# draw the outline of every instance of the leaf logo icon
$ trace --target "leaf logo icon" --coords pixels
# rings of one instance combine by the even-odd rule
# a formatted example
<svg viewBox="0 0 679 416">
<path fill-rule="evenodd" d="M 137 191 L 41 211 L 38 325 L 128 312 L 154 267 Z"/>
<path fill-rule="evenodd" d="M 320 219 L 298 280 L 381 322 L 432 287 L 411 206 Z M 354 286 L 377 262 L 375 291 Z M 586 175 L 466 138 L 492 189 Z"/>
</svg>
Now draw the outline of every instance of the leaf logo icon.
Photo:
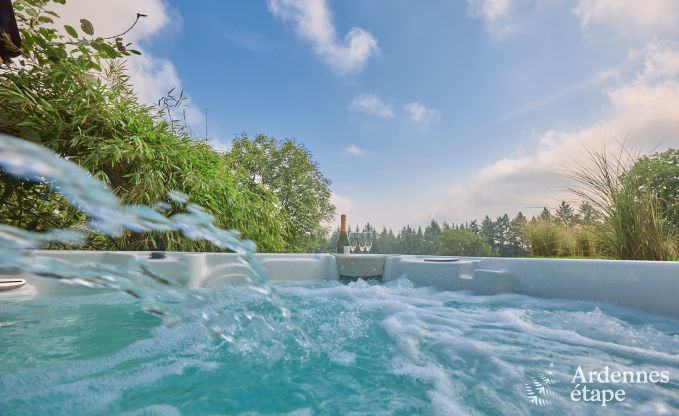
<svg viewBox="0 0 679 416">
<path fill-rule="evenodd" d="M 537 371 L 536 376 L 529 376 L 529 382 L 524 384 L 525 393 L 532 405 L 543 407 L 552 405 L 551 397 L 556 397 L 557 395 L 556 391 L 551 387 L 559 383 L 559 379 L 555 375 L 553 363 L 550 363 L 549 367 L 542 371 Z"/>
</svg>

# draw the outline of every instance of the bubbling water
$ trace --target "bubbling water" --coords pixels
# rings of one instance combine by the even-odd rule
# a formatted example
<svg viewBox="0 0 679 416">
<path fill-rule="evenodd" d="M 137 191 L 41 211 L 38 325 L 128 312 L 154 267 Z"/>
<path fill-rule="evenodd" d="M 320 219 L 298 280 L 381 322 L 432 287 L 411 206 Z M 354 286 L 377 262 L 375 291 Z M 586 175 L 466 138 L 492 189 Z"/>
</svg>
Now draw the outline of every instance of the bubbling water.
<svg viewBox="0 0 679 416">
<path fill-rule="evenodd" d="M 0 274 L 24 273 L 59 279 L 67 283 L 96 288 L 116 289 L 140 299 L 146 311 L 161 318 L 168 324 L 175 324 L 180 321 L 196 320 L 214 334 L 231 344 L 243 341 L 233 335 L 248 333 L 260 339 L 282 331 L 297 332 L 296 339 L 303 343 L 306 337 L 293 326 L 289 318 L 288 310 L 268 283 L 266 270 L 255 258 L 256 245 L 252 241 L 240 239 L 239 231 L 222 229 L 214 225 L 214 217 L 200 206 L 190 203 L 187 196 L 173 191 L 168 197 L 171 202 L 185 207 L 184 211 L 168 216 L 164 215 L 169 205 L 162 201 L 154 207 L 122 204 L 110 188 L 77 165 L 36 144 L 0 133 L 0 168 L 7 174 L 22 180 L 44 183 L 88 216 L 88 221 L 82 231 L 58 229 L 42 233 L 26 231 L 12 226 L 0 224 Z M 48 243 L 62 243 L 76 245 L 84 240 L 88 233 L 99 232 L 111 236 L 120 236 L 127 230 L 133 232 L 177 232 L 194 241 L 207 241 L 220 248 L 239 254 L 248 266 L 247 286 L 271 306 L 265 311 L 233 311 L 226 308 L 211 308 L 205 294 L 188 288 L 170 277 L 148 270 L 139 259 L 124 265 L 115 265 L 90 262 L 74 263 L 58 259 L 31 255 L 30 250 L 37 249 Z"/>
</svg>

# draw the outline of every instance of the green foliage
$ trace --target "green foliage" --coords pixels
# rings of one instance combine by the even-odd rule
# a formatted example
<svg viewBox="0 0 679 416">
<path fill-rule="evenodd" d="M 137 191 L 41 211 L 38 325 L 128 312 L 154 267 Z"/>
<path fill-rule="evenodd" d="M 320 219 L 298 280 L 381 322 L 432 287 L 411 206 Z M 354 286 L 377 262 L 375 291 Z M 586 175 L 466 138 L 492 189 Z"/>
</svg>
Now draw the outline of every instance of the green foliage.
<svg viewBox="0 0 679 416">
<path fill-rule="evenodd" d="M 229 166 L 240 173 L 246 189 L 259 190 L 265 189 L 272 192 L 280 202 L 282 211 L 287 220 L 286 225 L 286 245 L 293 251 L 309 251 L 325 237 L 327 231 L 322 225 L 334 217 L 335 209 L 330 200 L 330 181 L 324 177 L 309 151 L 302 145 L 290 139 L 281 141 L 261 135 L 250 140 L 245 134 L 233 141 L 232 148 L 226 157 Z"/>
<path fill-rule="evenodd" d="M 478 236 L 491 250 L 487 255 L 510 257 L 524 256 L 637 259 L 677 259 L 677 225 L 674 221 L 679 200 L 679 151 L 672 150 L 639 159 L 629 158 L 625 164 L 620 160 L 611 161 L 604 155 L 591 153 L 594 168 L 585 169 L 571 176 L 584 186 L 574 191 L 582 200 L 577 211 L 563 200 L 554 212 L 545 207 L 537 217 L 533 217 L 530 221 L 520 212 L 510 221 L 507 213 L 493 220 L 487 214 L 480 225 L 477 221 L 461 224 L 438 223 L 434 220 L 422 232 L 407 225 L 396 234 L 385 228 L 377 235 L 378 253 L 409 254 L 444 254 L 463 255 L 462 247 L 469 233 Z M 433 235 L 438 235 L 437 244 L 432 248 L 431 240 Z M 331 237 L 333 244 L 337 235 Z M 631 170 L 624 166 L 634 166 Z"/>
<path fill-rule="evenodd" d="M 566 201 L 562 201 L 558 207 L 556 213 L 556 220 L 560 223 L 565 226 L 573 226 L 577 221 L 577 217 L 572 207 Z"/>
<path fill-rule="evenodd" d="M 508 239 L 508 246 L 506 252 L 508 256 L 515 257 L 525 256 L 527 252 L 526 247 L 526 243 L 524 233 L 524 229 L 528 219 L 524 216 L 520 211 L 515 218 L 511 221 Z"/>
<path fill-rule="evenodd" d="M 138 53 L 123 45 L 120 37 L 106 39 L 94 36 L 95 30 L 87 19 L 81 20 L 81 30 L 86 34 L 80 37 L 74 27 L 65 28 L 66 37 L 49 24 L 56 13 L 48 9 L 50 1 L 20 0 L 14 4 L 24 42 L 18 64 L 0 72 L 0 131 L 39 143 L 87 169 L 94 176 L 110 185 L 114 193 L 125 203 L 149 205 L 166 199 L 169 192 L 175 190 L 186 193 L 192 201 L 203 206 L 215 216 L 215 222 L 219 227 L 240 229 L 244 237 L 255 240 L 262 251 L 282 251 L 297 247 L 289 243 L 290 224 L 299 219 L 289 217 L 275 192 L 265 187 L 241 186 L 251 180 L 232 167 L 229 159 L 206 144 L 196 140 L 161 113 L 159 109 L 140 104 L 130 86 L 119 58 Z M 42 184 L 28 184 L 0 174 L 0 221 L 30 230 L 45 230 L 57 227 L 78 227 L 86 218 Z M 114 239 L 101 236 L 90 240 L 88 248 L 107 249 L 214 250 L 205 243 L 198 243 L 175 235 L 143 234 Z"/>
<path fill-rule="evenodd" d="M 612 158 L 604 151 L 599 153 L 589 151 L 590 163 L 571 173 L 571 177 L 580 185 L 572 189 L 574 193 L 587 202 L 598 212 L 601 221 L 596 228 L 597 247 L 602 255 L 609 258 L 643 260 L 667 260 L 672 252 L 673 241 L 669 225 L 665 218 L 665 212 L 658 192 L 654 191 L 651 179 L 644 175 L 631 173 L 631 169 L 637 162 L 638 158 L 631 155 L 623 149 L 619 155 Z"/>
<path fill-rule="evenodd" d="M 496 245 L 497 245 L 496 240 L 496 231 L 494 222 L 490 219 L 488 215 L 486 215 L 483 220 L 480 227 L 480 234 L 491 247 L 491 248 L 495 249 Z"/>
<path fill-rule="evenodd" d="M 550 211 L 545 207 L 544 207 L 542 211 L 538 217 L 539 220 L 546 221 L 550 221 L 554 218 L 553 217 Z"/>
<path fill-rule="evenodd" d="M 72 37 L 77 38 L 78 36 L 77 31 L 72 26 L 68 25 L 64 25 L 64 28 L 68 34 Z"/>
<path fill-rule="evenodd" d="M 574 239 L 575 247 L 574 255 L 581 257 L 593 257 L 597 256 L 596 245 L 597 238 L 596 233 L 596 227 L 589 225 L 581 225 L 572 229 Z"/>
<path fill-rule="evenodd" d="M 475 234 L 480 234 L 480 230 L 481 231 L 477 221 L 476 220 L 472 220 L 468 225 L 468 229 Z M 522 215 L 521 213 L 518 214 Z"/>
<path fill-rule="evenodd" d="M 374 236 L 371 254 L 393 254 L 432 255 L 436 254 L 440 248 L 441 236 L 448 231 L 464 231 L 464 236 L 468 234 L 475 237 L 465 247 L 474 247 L 476 252 L 482 252 L 486 255 L 494 255 L 493 251 L 476 250 L 476 240 L 483 242 L 482 247 L 490 247 L 478 231 L 473 231 L 479 227 L 475 221 L 468 224 L 450 225 L 446 223 L 440 224 L 433 219 L 424 229 L 420 227 L 416 229 L 410 226 L 404 226 L 396 235 L 392 230 L 385 227 L 379 232 L 369 223 L 361 227 L 356 226 L 355 231 L 372 231 Z M 325 242 L 315 247 L 316 252 L 335 252 L 335 243 L 338 237 L 338 230 L 335 230 Z"/>
<path fill-rule="evenodd" d="M 431 220 L 430 224 L 426 226 L 423 235 L 423 239 L 422 248 L 425 253 L 435 253 L 438 247 L 439 237 L 442 231 L 441 227 L 439 225 L 435 220 Z"/>
<path fill-rule="evenodd" d="M 493 248 L 497 252 L 502 256 L 508 255 L 508 244 L 510 229 L 510 221 L 508 215 L 504 214 L 503 216 L 497 218 L 493 225 L 494 235 L 493 240 L 495 244 Z"/>
<path fill-rule="evenodd" d="M 581 203 L 578 211 L 578 215 L 577 222 L 583 224 L 590 225 L 596 223 L 600 219 L 598 213 L 592 206 L 592 205 L 585 201 Z"/>
<path fill-rule="evenodd" d="M 93 26 L 89 20 L 85 19 L 80 19 L 81 27 L 81 28 L 86 34 L 90 36 L 94 34 L 94 30 Z"/>
<path fill-rule="evenodd" d="M 541 220 L 528 222 L 525 227 L 525 233 L 532 256 L 554 257 L 558 256 L 561 252 L 560 248 L 563 247 L 563 235 L 561 226 L 551 221 Z"/>
<path fill-rule="evenodd" d="M 449 229 L 441 232 L 438 239 L 438 248 L 436 252 L 437 255 L 472 256 L 492 256 L 492 249 L 488 243 L 480 236 L 470 231 L 461 229 Z"/>
<path fill-rule="evenodd" d="M 672 227 L 674 232 L 679 231 L 679 150 L 671 149 L 661 153 L 657 153 L 649 156 L 643 157 L 637 161 L 631 169 L 626 179 L 649 184 L 659 203 L 659 207 L 668 223 Z"/>
<path fill-rule="evenodd" d="M 423 254 L 423 235 L 420 227 L 419 233 L 413 228 L 408 225 L 408 226 L 402 228 L 397 237 L 398 246 L 401 254 Z"/>
<path fill-rule="evenodd" d="M 395 235 L 391 229 L 387 230 L 385 226 L 380 233 L 377 239 L 379 245 L 380 251 L 375 251 L 375 253 L 390 254 L 397 254 L 401 251 L 399 247 L 399 238 Z"/>
</svg>

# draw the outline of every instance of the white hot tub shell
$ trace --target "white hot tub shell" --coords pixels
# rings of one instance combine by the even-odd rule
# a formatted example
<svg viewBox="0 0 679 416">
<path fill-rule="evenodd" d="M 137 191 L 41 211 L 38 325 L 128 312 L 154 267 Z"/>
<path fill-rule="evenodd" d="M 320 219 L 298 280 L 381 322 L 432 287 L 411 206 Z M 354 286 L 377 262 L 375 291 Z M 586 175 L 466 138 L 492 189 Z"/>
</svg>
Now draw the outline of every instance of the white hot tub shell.
<svg viewBox="0 0 679 416">
<path fill-rule="evenodd" d="M 271 281 L 305 281 L 338 280 L 342 277 L 372 277 L 387 281 L 406 278 L 419 286 L 431 286 L 444 290 L 464 290 L 483 295 L 502 293 L 516 293 L 545 298 L 558 298 L 604 302 L 679 318 L 679 262 L 504 258 L 432 258 L 424 256 L 380 255 L 337 256 L 330 254 L 256 254 L 257 258 L 266 269 Z M 163 259 L 150 259 L 150 252 L 44 251 L 33 251 L 23 254 L 38 257 L 50 257 L 72 262 L 95 262 L 122 266 L 137 261 L 153 272 L 193 288 L 211 288 L 245 282 L 249 267 L 240 255 L 228 253 L 196 253 L 168 252 Z M 2 277 L 25 278 L 29 283 L 18 289 L 0 293 L 0 300 L 23 295 L 35 295 L 52 291 L 67 290 L 70 286 L 58 280 L 30 275 L 7 275 Z"/>
</svg>

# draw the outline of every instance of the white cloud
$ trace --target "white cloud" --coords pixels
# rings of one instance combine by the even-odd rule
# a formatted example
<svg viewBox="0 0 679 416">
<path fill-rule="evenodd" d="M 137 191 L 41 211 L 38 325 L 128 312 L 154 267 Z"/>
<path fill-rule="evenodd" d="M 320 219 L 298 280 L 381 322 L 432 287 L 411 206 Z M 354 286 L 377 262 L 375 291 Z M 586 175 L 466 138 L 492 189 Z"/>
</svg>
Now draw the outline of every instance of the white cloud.
<svg viewBox="0 0 679 416">
<path fill-rule="evenodd" d="M 517 26 L 509 21 L 510 13 L 515 6 L 516 0 L 467 0 L 469 8 L 468 10 L 471 16 L 482 18 L 484 21 L 487 29 L 495 36 L 502 36 L 516 30 Z"/>
<path fill-rule="evenodd" d="M 292 23 L 298 36 L 312 45 L 315 54 L 331 67 L 341 73 L 359 72 L 364 66 L 370 57 L 378 53 L 379 49 L 376 38 L 366 30 L 356 27 L 352 27 L 342 41 L 338 39 L 335 27 L 332 20 L 332 14 L 325 0 L 269 0 L 269 9 L 274 16 L 283 21 Z"/>
<path fill-rule="evenodd" d="M 349 105 L 350 110 L 376 116 L 384 118 L 394 118 L 394 113 L 390 105 L 386 103 L 378 96 L 371 94 L 363 94 L 355 97 Z"/>
<path fill-rule="evenodd" d="M 579 0 L 573 11 L 579 19 L 583 29 L 598 27 L 612 30 L 618 35 L 633 36 L 635 41 L 652 39 L 645 48 L 631 52 L 629 58 L 641 64 L 641 72 L 616 87 L 605 91 L 609 100 L 608 115 L 598 122 L 576 130 L 548 130 L 539 135 L 538 143 L 532 151 L 523 150 L 520 156 L 504 158 L 479 169 L 466 184 L 454 186 L 438 216 L 460 220 L 477 219 L 487 213 L 492 216 L 521 211 L 530 213 L 544 206 L 555 207 L 561 199 L 574 198 L 566 189 L 569 183 L 563 172 L 573 169 L 580 163 L 587 163 L 586 148 L 597 150 L 605 148 L 612 150 L 622 143 L 633 151 L 649 152 L 679 146 L 679 55 L 677 41 L 676 23 L 679 19 L 679 0 Z M 484 19 L 489 31 L 501 34 L 509 26 L 519 4 L 529 3 L 529 0 L 467 0 L 473 15 Z M 621 73 L 607 71 L 556 93 L 506 113 L 495 124 L 545 105 L 583 88 L 590 87 L 612 78 L 620 82 Z"/>
<path fill-rule="evenodd" d="M 172 88 L 181 89 L 181 81 L 173 64 L 168 59 L 156 57 L 146 52 L 138 43 L 150 40 L 179 20 L 177 14 L 173 11 L 161 0 L 121 0 L 114 2 L 97 2 L 89 0 L 69 0 L 65 5 L 57 10 L 61 18 L 61 23 L 80 29 L 79 19 L 86 18 L 91 21 L 94 27 L 96 36 L 111 36 L 122 32 L 129 28 L 134 21 L 138 12 L 147 15 L 140 19 L 133 29 L 124 36 L 125 41 L 134 43 L 133 47 L 143 52 L 142 56 L 132 56 L 128 59 L 127 64 L 130 80 L 140 100 L 149 104 L 154 104 Z"/>
<path fill-rule="evenodd" d="M 376 95 L 370 94 L 362 94 L 355 97 L 349 105 L 349 110 L 379 117 L 384 118 L 395 118 L 395 113 L 391 105 L 386 103 L 383 99 Z M 429 108 L 418 102 L 411 102 L 403 106 L 405 117 L 413 121 L 423 128 L 427 127 L 432 123 L 438 121 L 440 117 L 440 113 L 436 110 Z"/>
<path fill-rule="evenodd" d="M 139 56 L 135 56 L 128 60 L 126 65 L 129 73 L 132 86 L 139 99 L 145 103 L 152 104 L 157 104 L 158 100 L 165 95 L 173 88 L 177 88 L 181 89 L 181 81 L 174 66 L 171 61 L 163 58 L 158 58 L 146 53 Z"/>
<path fill-rule="evenodd" d="M 529 155 L 513 158 L 507 157 L 480 169 L 468 183 L 452 188 L 443 209 L 439 215 L 460 220 L 478 218 L 487 213 L 492 216 L 498 216 L 506 212 L 512 214 L 520 210 L 526 213 L 542 206 L 555 207 L 559 200 L 573 198 L 566 190 L 569 181 L 561 174 L 576 167 L 578 163 L 587 163 L 585 147 L 598 151 L 605 147 L 611 151 L 622 143 L 630 150 L 648 152 L 679 146 L 679 82 L 672 79 L 656 79 L 650 75 L 656 72 L 656 67 L 650 66 L 650 72 L 643 72 L 634 79 L 607 92 L 610 105 L 610 115 L 601 121 L 576 131 L 546 131 L 541 136 L 537 148 Z"/>
<path fill-rule="evenodd" d="M 630 59 L 637 59 L 640 55 L 644 55 L 644 65 L 643 76 L 647 78 L 654 78 L 675 77 L 679 75 L 679 43 L 667 43 L 655 40 L 648 44 L 646 48 L 640 51 L 633 51 L 630 55 Z"/>
<path fill-rule="evenodd" d="M 125 35 L 126 41 L 137 42 L 150 38 L 158 34 L 161 29 L 165 28 L 179 17 L 170 10 L 162 0 L 118 0 L 114 2 L 102 2 L 87 0 L 68 0 L 65 5 L 60 7 L 56 10 L 64 24 L 68 24 L 80 30 L 80 18 L 86 18 L 92 22 L 97 36 L 112 36 L 128 29 L 135 19 L 137 13 L 146 14 L 130 32 Z"/>
<path fill-rule="evenodd" d="M 344 149 L 343 153 L 346 155 L 351 156 L 358 157 L 362 157 L 366 155 L 366 151 L 357 146 L 352 144 Z"/>
<path fill-rule="evenodd" d="M 493 24 L 506 16 L 510 10 L 511 0 L 467 0 L 468 3 L 472 11 L 483 17 L 486 22 Z"/>
<path fill-rule="evenodd" d="M 574 0 L 573 12 L 579 20 L 583 31 L 603 28 L 601 35 L 609 37 L 635 46 L 642 42 L 648 43 L 645 48 L 631 52 L 629 56 L 642 69 L 635 75 L 624 79 L 625 65 L 618 71 L 608 71 L 506 113 L 495 124 L 553 102 L 582 89 L 614 81 L 617 87 L 609 88 L 607 83 L 602 88 L 608 99 L 608 109 L 600 120 L 580 128 L 550 130 L 539 133 L 537 143 L 532 150 L 523 148 L 516 156 L 508 156 L 482 167 L 465 183 L 452 187 L 445 202 L 437 212 L 438 217 L 460 221 L 482 217 L 486 213 L 492 216 L 515 212 L 534 213 L 543 206 L 556 207 L 561 199 L 574 199 L 566 189 L 570 183 L 563 173 L 574 168 L 580 163 L 587 163 L 586 148 L 597 150 L 604 148 L 613 150 L 622 143 L 632 151 L 650 152 L 679 147 L 679 35 L 676 28 L 679 21 L 679 0 Z M 482 19 L 491 35 L 500 36 L 520 28 L 512 21 L 525 6 L 543 7 L 543 3 L 532 0 L 467 0 L 469 15 Z"/>
<path fill-rule="evenodd" d="M 147 104 L 157 104 L 159 99 L 164 97 L 173 87 L 177 95 L 183 88 L 181 79 L 173 63 L 168 59 L 148 53 L 140 44 L 154 39 L 166 31 L 178 30 L 182 17 L 163 0 L 118 0 L 114 2 L 105 2 L 86 0 L 68 0 L 66 4 L 55 9 L 60 16 L 59 26 L 60 30 L 63 24 L 68 24 L 80 31 L 80 18 L 86 18 L 92 22 L 96 36 L 108 37 L 121 33 L 129 28 L 135 20 L 137 13 L 146 14 L 138 22 L 124 37 L 125 42 L 133 42 L 133 48 L 142 51 L 142 56 L 133 55 L 128 58 L 126 64 L 131 85 L 140 101 Z M 191 102 L 189 94 L 184 93 L 187 98 L 186 117 L 188 125 L 199 131 L 204 124 L 204 117 L 198 106 Z M 219 147 L 219 143 L 214 144 Z"/>
<path fill-rule="evenodd" d="M 422 104 L 418 102 L 413 102 L 406 104 L 404 108 L 408 117 L 422 127 L 426 127 L 439 119 L 439 112 L 436 110 L 428 108 Z"/>
<path fill-rule="evenodd" d="M 591 27 L 599 25 L 611 28 L 622 34 L 633 36 L 667 34 L 676 33 L 676 27 L 679 20 L 679 1 L 675 0 L 578 0 L 572 11 L 579 19 L 583 27 Z M 494 36 L 499 37 L 517 31 L 521 26 L 514 21 L 520 8 L 524 8 L 528 5 L 540 6 L 563 3 L 559 0 L 466 0 L 468 5 L 468 12 L 470 16 L 479 18 L 483 20 L 488 31 Z"/>
<path fill-rule="evenodd" d="M 675 0 L 574 0 L 575 6 L 572 10 L 579 20 L 583 28 L 603 27 L 611 29 L 622 35 L 638 38 L 643 35 L 648 39 L 654 36 L 663 35 L 676 35 L 676 28 L 679 21 L 679 1 Z M 566 2 L 562 0 L 467 0 L 469 16 L 482 19 L 489 33 L 495 37 L 501 38 L 505 35 L 516 32 L 522 28 L 522 24 L 516 22 L 517 17 L 523 17 L 524 22 L 528 16 L 521 12 L 530 9 L 538 9 L 547 6 L 558 6 Z"/>
<path fill-rule="evenodd" d="M 679 1 L 675 0 L 579 0 L 574 12 L 584 26 L 590 26 L 596 24 L 600 24 L 611 27 L 622 33 L 637 36 L 641 33 L 659 33 L 676 31 L 679 20 Z"/>
</svg>

